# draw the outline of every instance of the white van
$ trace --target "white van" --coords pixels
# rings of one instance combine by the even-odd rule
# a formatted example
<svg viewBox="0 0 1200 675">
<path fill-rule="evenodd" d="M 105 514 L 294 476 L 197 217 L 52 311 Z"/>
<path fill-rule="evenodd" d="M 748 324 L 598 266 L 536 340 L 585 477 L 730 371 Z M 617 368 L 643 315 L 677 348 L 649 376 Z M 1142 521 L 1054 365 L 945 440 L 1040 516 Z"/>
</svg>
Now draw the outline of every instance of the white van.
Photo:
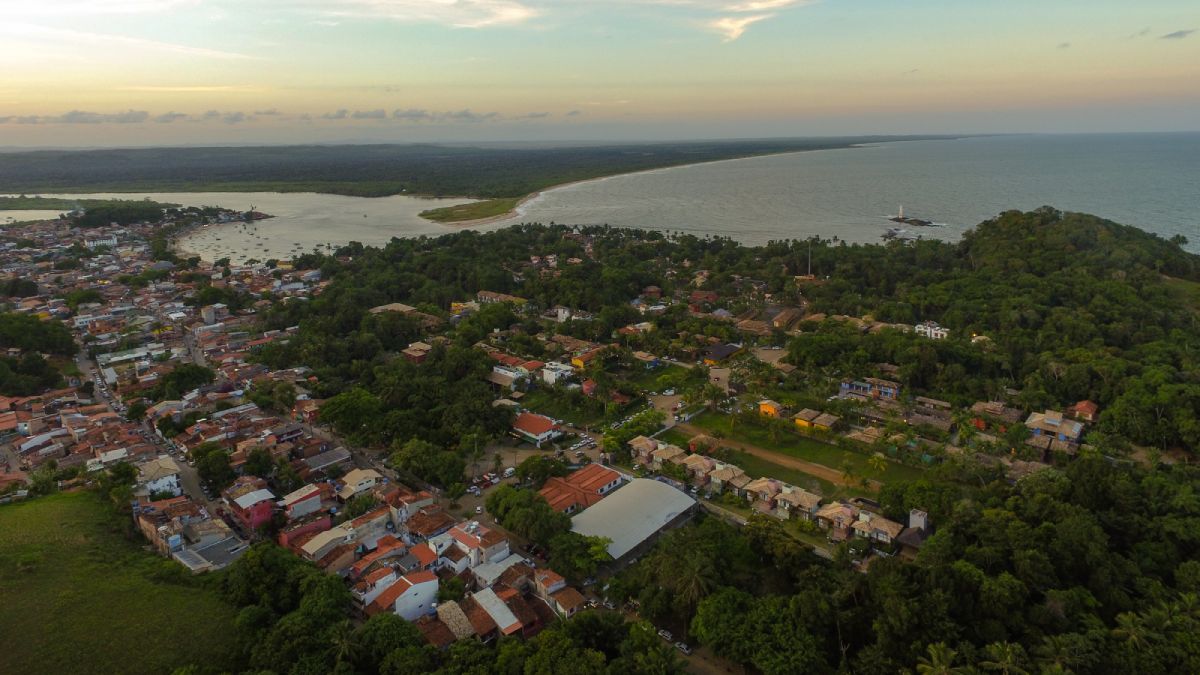
<svg viewBox="0 0 1200 675">
<path fill-rule="evenodd" d="M 504 478 L 512 478 L 515 474 L 515 468 L 509 467 L 504 470 L 503 475 Z"/>
</svg>

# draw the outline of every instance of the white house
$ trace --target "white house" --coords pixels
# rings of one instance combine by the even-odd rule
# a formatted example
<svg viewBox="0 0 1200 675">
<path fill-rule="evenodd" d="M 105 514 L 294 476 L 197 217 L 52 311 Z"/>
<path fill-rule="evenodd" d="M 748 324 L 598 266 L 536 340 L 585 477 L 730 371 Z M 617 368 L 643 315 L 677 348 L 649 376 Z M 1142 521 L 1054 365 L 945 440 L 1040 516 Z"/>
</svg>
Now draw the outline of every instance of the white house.
<svg viewBox="0 0 1200 675">
<path fill-rule="evenodd" d="M 931 339 L 937 340 L 946 339 L 949 335 L 949 329 L 942 327 L 938 323 L 931 321 L 927 321 L 914 326 L 914 332 L 918 335 Z"/>
<path fill-rule="evenodd" d="M 179 496 L 182 492 L 180 481 L 180 469 L 177 463 L 170 457 L 165 455 L 144 463 L 139 467 L 138 484 L 143 487 L 151 494 L 167 492 L 173 497 Z"/>
<path fill-rule="evenodd" d="M 308 484 L 288 494 L 279 502 L 279 506 L 283 508 L 289 519 L 297 519 L 320 510 L 321 506 L 321 491 L 316 485 Z"/>
<path fill-rule="evenodd" d="M 552 419 L 541 415 L 528 412 L 521 412 L 516 418 L 512 425 L 514 434 L 540 448 L 542 444 L 548 442 L 561 435 L 560 425 Z"/>
<path fill-rule="evenodd" d="M 548 384 L 553 385 L 558 384 L 573 377 L 575 372 L 572 366 L 558 362 L 550 362 L 545 364 L 542 370 L 542 378 Z"/>
<path fill-rule="evenodd" d="M 367 611 L 368 615 L 386 611 L 392 611 L 408 621 L 413 621 L 422 616 L 435 612 L 438 587 L 437 575 L 428 571 L 417 571 L 402 576 L 378 595 Z"/>
</svg>

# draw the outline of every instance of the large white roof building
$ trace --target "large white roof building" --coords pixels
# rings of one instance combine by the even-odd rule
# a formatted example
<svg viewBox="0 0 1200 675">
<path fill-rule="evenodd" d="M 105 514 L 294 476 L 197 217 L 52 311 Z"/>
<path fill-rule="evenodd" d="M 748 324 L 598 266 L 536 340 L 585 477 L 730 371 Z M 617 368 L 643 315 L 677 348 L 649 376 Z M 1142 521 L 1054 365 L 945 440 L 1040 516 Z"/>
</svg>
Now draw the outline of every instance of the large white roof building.
<svg viewBox="0 0 1200 675">
<path fill-rule="evenodd" d="M 608 551 L 614 560 L 618 560 L 665 528 L 691 509 L 696 503 L 692 497 L 669 485 L 655 480 L 638 478 L 609 494 L 606 498 L 575 516 L 572 522 L 572 530 L 584 536 L 598 536 L 610 539 Z"/>
</svg>

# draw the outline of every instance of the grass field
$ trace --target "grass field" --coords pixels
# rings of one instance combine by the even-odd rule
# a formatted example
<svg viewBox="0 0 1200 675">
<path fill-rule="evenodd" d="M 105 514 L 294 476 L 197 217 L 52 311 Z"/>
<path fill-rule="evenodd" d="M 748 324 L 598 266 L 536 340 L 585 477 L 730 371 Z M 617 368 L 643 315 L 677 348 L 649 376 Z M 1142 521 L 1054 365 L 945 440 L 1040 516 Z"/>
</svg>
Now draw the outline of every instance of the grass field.
<svg viewBox="0 0 1200 675">
<path fill-rule="evenodd" d="M 819 494 L 827 500 L 841 498 L 856 494 L 871 494 L 868 490 L 851 490 L 795 469 L 782 466 L 742 451 L 732 450 L 730 457 L 731 462 L 743 470 L 752 478 L 767 477 L 783 481 Z"/>
<path fill-rule="evenodd" d="M 675 445 L 682 448 L 686 448 L 691 437 L 673 428 L 662 432 L 655 437 L 662 442 Z"/>
<path fill-rule="evenodd" d="M 685 370 L 683 367 L 675 365 L 666 365 L 666 366 L 649 370 L 640 370 L 622 378 L 644 391 L 653 391 L 661 388 L 659 385 L 659 378 L 665 375 L 673 375 Z"/>
<path fill-rule="evenodd" d="M 503 215 L 514 209 L 522 198 L 501 198 L 475 202 L 454 206 L 450 206 L 427 210 L 420 213 L 420 216 L 432 221 L 442 223 L 468 221 L 493 217 Z"/>
<path fill-rule="evenodd" d="M 842 469 L 845 464 L 858 476 L 864 476 L 884 482 L 895 481 L 907 481 L 919 479 L 923 473 L 922 469 L 890 461 L 884 471 L 880 473 L 869 466 L 867 454 L 844 450 L 838 447 L 794 433 L 783 432 L 773 439 L 768 429 L 744 423 L 733 426 L 730 416 L 706 412 L 692 419 L 692 423 L 711 432 L 719 431 L 729 438 L 835 469 Z"/>
<path fill-rule="evenodd" d="M 0 673 L 11 675 L 50 673 L 167 673 L 188 663 L 226 669 L 234 666 L 234 608 L 172 563 L 143 550 L 140 542 L 126 538 L 124 525 L 92 492 L 58 494 L 0 508 Z"/>
<path fill-rule="evenodd" d="M 523 407 L 538 413 L 566 421 L 577 426 L 594 426 L 602 422 L 604 415 L 603 407 L 597 403 L 581 408 L 570 405 L 565 398 L 557 395 L 552 391 L 544 389 L 538 389 L 526 393 L 520 402 Z"/>
</svg>

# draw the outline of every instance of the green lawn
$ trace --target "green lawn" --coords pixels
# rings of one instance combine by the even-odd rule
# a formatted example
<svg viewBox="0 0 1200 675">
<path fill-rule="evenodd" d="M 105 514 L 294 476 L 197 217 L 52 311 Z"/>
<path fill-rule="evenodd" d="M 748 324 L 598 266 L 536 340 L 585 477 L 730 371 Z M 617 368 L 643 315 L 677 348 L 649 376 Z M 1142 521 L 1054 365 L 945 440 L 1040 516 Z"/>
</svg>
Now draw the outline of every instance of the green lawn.
<svg viewBox="0 0 1200 675">
<path fill-rule="evenodd" d="M 665 443 L 672 444 L 682 448 L 687 448 L 690 437 L 674 428 L 670 428 L 655 436 L 656 439 Z"/>
<path fill-rule="evenodd" d="M 584 407 L 576 407 L 569 404 L 565 398 L 548 389 L 538 389 L 526 393 L 520 402 L 523 408 L 558 419 L 564 420 L 578 426 L 595 426 L 603 421 L 603 406 L 597 402 L 592 402 Z"/>
<path fill-rule="evenodd" d="M 94 493 L 80 492 L 45 497 L 0 508 L 0 673 L 167 673 L 180 666 L 195 664 L 222 669 L 234 667 L 235 609 L 176 565 L 142 550 L 143 541 L 126 538 L 124 525 Z"/>
<path fill-rule="evenodd" d="M 420 216 L 433 221 L 441 223 L 460 222 L 493 217 L 503 215 L 513 210 L 523 197 L 484 200 L 461 205 L 436 208 L 421 212 Z"/>
<path fill-rule="evenodd" d="M 658 382 L 660 377 L 666 375 L 675 373 L 687 370 L 683 367 L 671 364 L 662 367 L 651 369 L 643 369 L 622 378 L 629 382 L 643 391 L 655 391 L 660 389 Z"/>
<path fill-rule="evenodd" d="M 835 469 L 848 465 L 857 476 L 863 476 L 884 482 L 917 480 L 922 476 L 923 469 L 889 461 L 882 474 L 869 466 L 867 454 L 843 449 L 796 433 L 782 432 L 773 438 L 767 429 L 746 423 L 732 424 L 731 416 L 708 412 L 693 418 L 691 423 L 713 432 L 722 432 L 724 437 L 740 441 Z"/>
</svg>

